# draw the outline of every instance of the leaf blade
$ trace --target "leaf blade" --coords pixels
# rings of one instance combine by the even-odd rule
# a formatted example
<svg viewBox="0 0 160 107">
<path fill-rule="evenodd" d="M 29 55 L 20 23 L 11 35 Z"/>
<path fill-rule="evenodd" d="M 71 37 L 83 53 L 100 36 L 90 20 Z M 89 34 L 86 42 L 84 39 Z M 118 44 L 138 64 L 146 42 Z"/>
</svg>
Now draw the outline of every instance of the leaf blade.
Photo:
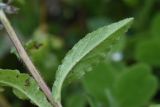
<svg viewBox="0 0 160 107">
<path fill-rule="evenodd" d="M 62 85 L 68 74 L 73 70 L 77 71 L 81 71 L 85 69 L 83 68 L 88 68 L 92 64 L 88 62 L 84 64 L 82 63 L 86 61 L 86 60 L 95 58 L 96 63 L 100 60 L 99 56 L 100 57 L 104 58 L 104 53 L 108 52 L 110 49 L 112 44 L 118 40 L 119 40 L 120 35 L 127 31 L 133 20 L 133 18 L 128 18 L 119 22 L 112 24 L 108 26 L 105 26 L 91 33 L 90 33 L 76 44 L 68 53 L 64 59 L 62 65 L 59 66 L 56 76 L 56 79 L 53 86 L 52 90 L 52 94 L 55 99 L 59 101 L 61 100 L 60 95 L 61 97 L 61 91 Z M 81 76 L 82 75 L 85 73 L 81 72 Z"/>
<path fill-rule="evenodd" d="M 151 70 L 149 66 L 144 64 L 138 64 L 124 70 L 125 72 L 122 73 L 116 81 L 115 83 L 113 92 L 119 105 L 119 107 L 141 107 L 147 105 L 147 104 L 152 98 L 155 94 L 158 88 L 158 83 L 157 78 L 153 75 L 152 74 Z"/>
<path fill-rule="evenodd" d="M 25 74 L 18 73 L 20 72 L 16 70 L 4 70 L 0 69 L 0 84 L 3 84 L 5 86 L 9 86 L 19 91 L 25 95 L 27 97 L 35 104 L 40 107 L 52 107 L 47 100 L 44 94 L 40 91 L 39 87 L 36 83 L 29 75 Z M 18 98 L 20 96 L 19 92 L 18 94 Z"/>
</svg>

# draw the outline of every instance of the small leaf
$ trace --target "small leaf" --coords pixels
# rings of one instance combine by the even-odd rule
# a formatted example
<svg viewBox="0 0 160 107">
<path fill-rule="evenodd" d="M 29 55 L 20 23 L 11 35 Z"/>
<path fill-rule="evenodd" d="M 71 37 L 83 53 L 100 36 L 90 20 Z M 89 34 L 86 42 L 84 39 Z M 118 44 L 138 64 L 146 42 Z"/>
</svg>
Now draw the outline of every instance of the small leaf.
<svg viewBox="0 0 160 107">
<path fill-rule="evenodd" d="M 63 60 L 62 65 L 59 66 L 56 76 L 56 78 L 55 82 L 53 86 L 53 95 L 55 99 L 60 101 L 61 99 L 61 91 L 63 83 L 67 76 L 72 70 L 72 73 L 78 74 L 78 77 L 80 77 L 84 75 L 86 71 L 90 71 L 92 66 L 98 63 L 100 60 L 105 59 L 106 56 L 109 51 L 112 47 L 113 44 L 120 39 L 120 35 L 121 36 L 127 31 L 133 20 L 133 18 L 129 18 L 110 25 L 109 26 L 105 26 L 91 33 L 90 33 L 76 44 L 73 48 L 74 49 L 70 50 Z"/>
<path fill-rule="evenodd" d="M 109 90 L 111 90 L 113 85 L 116 78 L 116 75 L 119 73 L 110 65 L 112 64 L 106 63 L 102 62 L 104 63 L 100 63 L 91 71 L 93 72 L 90 72 L 84 76 L 83 80 L 83 84 L 84 88 L 88 94 L 94 98 L 97 102 L 101 103 L 101 106 L 103 103 L 103 106 L 108 104 L 109 103 L 106 98 L 105 91 L 106 93 L 106 89 Z"/>
<path fill-rule="evenodd" d="M 115 84 L 114 91 L 113 91 L 119 106 L 117 107 L 140 107 L 145 106 L 148 102 L 154 95 L 157 89 L 157 79 L 151 74 L 150 69 L 147 65 L 146 65 L 141 64 L 134 66 L 128 69 L 127 70 L 127 71 L 120 75 L 119 79 L 117 79 Z"/>
<path fill-rule="evenodd" d="M 24 98 L 24 96 L 28 97 L 33 103 L 40 107 L 52 107 L 47 100 L 45 96 L 40 90 L 38 85 L 37 84 L 29 75 L 25 74 L 20 74 L 19 71 L 15 70 L 4 70 L 0 69 L 0 84 L 5 84 L 2 86 L 7 86 L 12 87 L 15 91 L 16 89 L 16 93 L 14 94 L 18 95 L 19 98 Z M 23 92 L 23 97 L 22 95 Z M 20 92 L 17 92 L 18 91 Z"/>
<path fill-rule="evenodd" d="M 55 54 L 55 53 L 52 52 L 52 49 L 51 44 L 53 41 L 51 37 L 53 35 L 51 35 L 47 33 L 42 31 L 41 29 L 37 29 L 34 34 L 32 39 L 26 43 L 25 47 L 27 52 L 31 58 L 32 60 L 39 69 L 40 69 L 41 73 L 46 81 L 48 83 L 52 83 L 53 81 L 53 75 L 55 78 L 55 73 L 58 67 L 59 63 L 58 58 Z"/>
</svg>

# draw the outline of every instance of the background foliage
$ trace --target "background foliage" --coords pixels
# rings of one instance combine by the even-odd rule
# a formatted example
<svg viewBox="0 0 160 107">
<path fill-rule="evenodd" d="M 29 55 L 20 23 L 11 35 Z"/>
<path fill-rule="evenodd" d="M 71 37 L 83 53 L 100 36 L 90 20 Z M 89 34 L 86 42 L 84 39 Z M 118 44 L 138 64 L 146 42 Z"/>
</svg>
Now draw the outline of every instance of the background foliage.
<svg viewBox="0 0 160 107">
<path fill-rule="evenodd" d="M 35 64 L 51 88 L 57 68 L 66 52 L 73 47 L 73 45 L 87 33 L 92 31 L 100 27 L 125 18 L 128 17 L 134 17 L 135 19 L 133 26 L 120 42 L 115 46 L 107 59 L 96 66 L 82 78 L 71 83 L 70 80 L 67 81 L 62 94 L 62 102 L 65 107 L 159 107 L 158 103 L 160 103 L 159 89 L 160 67 L 160 0 L 26 0 L 14 0 L 13 5 L 21 9 L 17 14 L 9 15 L 8 16 L 16 31 L 23 42 L 26 49 Z M 0 68 L 5 69 L 17 69 L 26 73 L 27 71 L 22 62 L 17 56 L 8 37 L 4 29 L 0 31 L 1 36 L 0 43 Z M 21 101 L 12 94 L 10 88 L 0 88 L 0 99 L 0 107 L 33 107 L 35 106 L 28 101 Z"/>
</svg>

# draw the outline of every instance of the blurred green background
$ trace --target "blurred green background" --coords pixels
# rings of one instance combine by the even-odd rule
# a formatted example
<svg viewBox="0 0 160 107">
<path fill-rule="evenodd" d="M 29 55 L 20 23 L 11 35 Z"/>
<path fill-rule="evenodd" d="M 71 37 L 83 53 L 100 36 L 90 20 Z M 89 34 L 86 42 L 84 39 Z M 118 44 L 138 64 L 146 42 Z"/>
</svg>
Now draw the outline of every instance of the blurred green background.
<svg viewBox="0 0 160 107">
<path fill-rule="evenodd" d="M 152 104 L 160 103 L 159 81 L 160 79 L 160 0 L 13 0 L 12 4 L 20 9 L 17 14 L 7 15 L 28 53 L 50 87 L 52 86 L 58 66 L 68 50 L 72 48 L 76 43 L 88 33 L 98 28 L 128 17 L 134 17 L 135 19 L 133 26 L 114 48 L 107 59 L 92 69 L 92 72 L 88 72 L 84 77 L 69 84 L 67 82 L 64 87 L 62 100 L 64 107 L 153 107 Z M 17 56 L 12 44 L 7 35 L 5 29 L 0 30 L 0 68 L 5 69 L 17 69 L 25 73 L 29 73 L 22 62 Z M 28 101 L 22 101 L 15 97 L 15 95 L 11 93 L 11 89 L 6 87 L 4 91 L 1 87 L 0 90 L 0 107 L 34 107 L 34 105 Z"/>
</svg>

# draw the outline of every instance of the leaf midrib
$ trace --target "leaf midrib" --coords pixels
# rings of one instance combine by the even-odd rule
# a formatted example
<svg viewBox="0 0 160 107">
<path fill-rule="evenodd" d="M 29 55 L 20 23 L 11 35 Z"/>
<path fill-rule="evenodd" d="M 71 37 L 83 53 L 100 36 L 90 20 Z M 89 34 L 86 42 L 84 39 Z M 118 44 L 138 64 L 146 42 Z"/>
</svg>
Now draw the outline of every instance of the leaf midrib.
<svg viewBox="0 0 160 107">
<path fill-rule="evenodd" d="M 109 36 L 114 34 L 115 32 L 119 30 L 119 28 L 122 28 L 120 27 L 115 30 L 114 28 L 114 31 L 110 32 L 111 33 L 106 35 L 109 35 L 101 40 L 102 41 L 97 42 L 96 46 L 95 44 L 93 48 L 90 48 L 88 52 L 85 53 L 87 54 L 81 55 L 81 57 L 76 61 L 74 62 L 77 62 L 72 64 L 74 65 L 70 66 L 70 69 L 69 68 L 67 72 L 66 72 L 62 82 L 63 84 L 63 80 L 64 81 L 66 77 L 69 72 L 70 71 L 78 64 L 81 60 L 82 59 L 86 56 L 93 50 L 97 48 L 104 40 L 105 42 L 105 39 L 109 37 Z M 122 25 L 120 26 L 122 26 L 126 25 L 124 24 Z M 99 30 L 102 29 L 101 27 Z M 96 32 L 95 30 L 93 33 Z M 60 71 L 62 71 L 61 68 Z M 108 26 L 108 28 L 109 28 L 109 27 Z"/>
</svg>

